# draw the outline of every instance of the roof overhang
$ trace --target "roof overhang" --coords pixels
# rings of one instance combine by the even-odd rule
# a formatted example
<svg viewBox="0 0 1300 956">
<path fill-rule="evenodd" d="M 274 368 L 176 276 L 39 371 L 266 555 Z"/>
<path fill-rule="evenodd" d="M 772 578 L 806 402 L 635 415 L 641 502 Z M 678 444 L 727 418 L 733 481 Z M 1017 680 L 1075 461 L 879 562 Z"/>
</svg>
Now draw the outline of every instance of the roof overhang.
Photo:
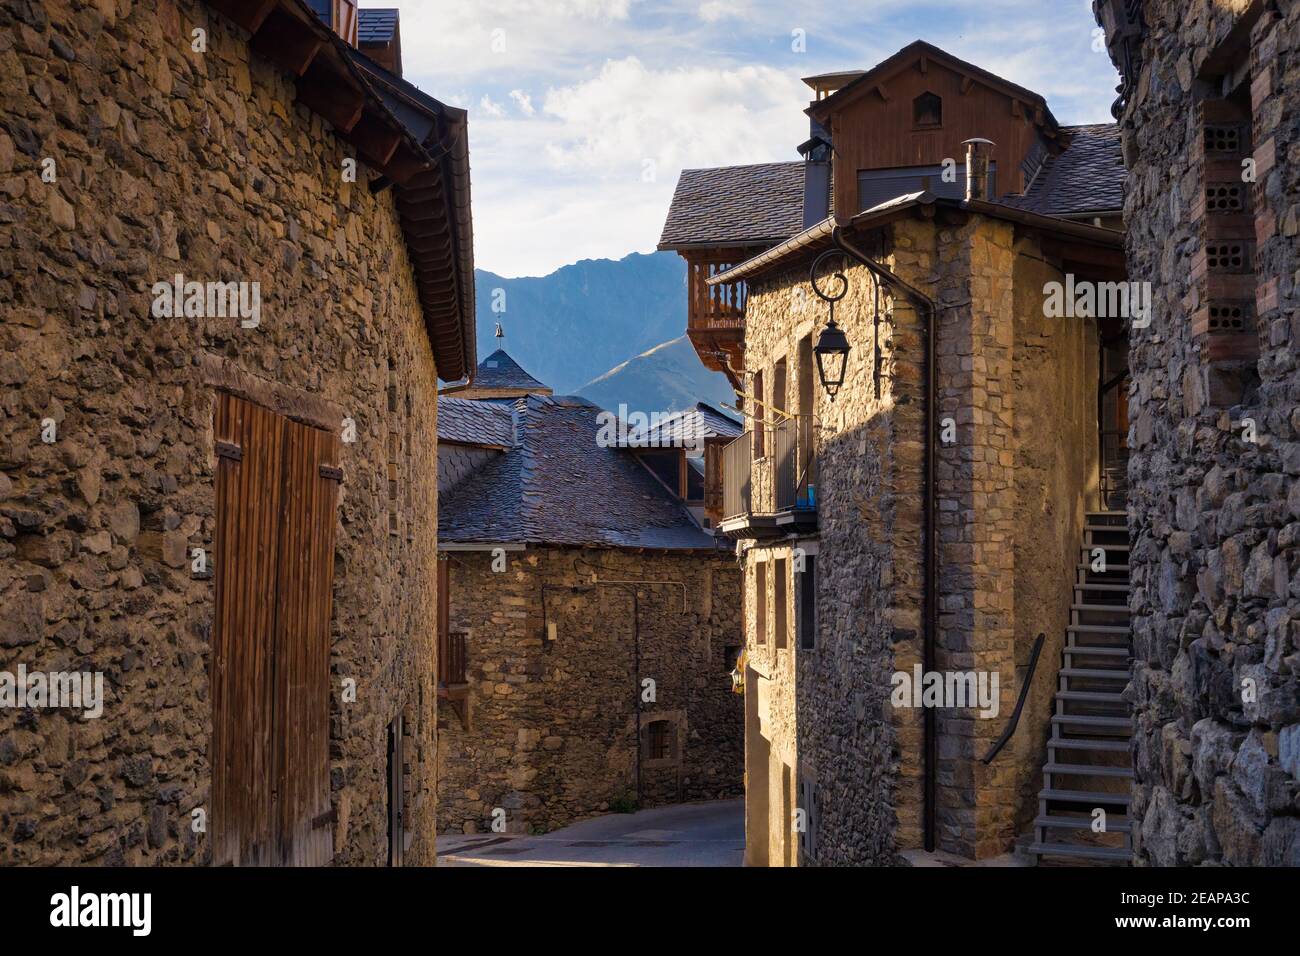
<svg viewBox="0 0 1300 956">
<path fill-rule="evenodd" d="M 880 228 L 900 218 L 922 212 L 930 215 L 939 208 L 978 214 L 1014 223 L 1063 239 L 1116 253 L 1121 261 L 1124 254 L 1124 237 L 1121 231 L 1060 218 L 1033 213 L 1000 203 L 982 200 L 961 201 L 936 197 L 927 191 L 900 196 L 857 214 L 846 220 L 830 217 L 806 229 L 769 250 L 705 281 L 711 286 L 745 280 L 781 267 L 789 267 L 808 254 L 822 251 L 832 245 L 832 232 L 838 227 L 864 232 Z"/>
<path fill-rule="evenodd" d="M 472 374 L 476 361 L 470 185 L 465 111 L 443 105 L 383 69 L 336 35 L 302 0 L 205 0 L 210 6 L 250 33 L 250 47 L 296 77 L 297 101 L 329 122 L 337 136 L 354 147 L 359 158 L 397 188 L 397 205 L 424 319 L 440 377 L 449 380 Z"/>
</svg>

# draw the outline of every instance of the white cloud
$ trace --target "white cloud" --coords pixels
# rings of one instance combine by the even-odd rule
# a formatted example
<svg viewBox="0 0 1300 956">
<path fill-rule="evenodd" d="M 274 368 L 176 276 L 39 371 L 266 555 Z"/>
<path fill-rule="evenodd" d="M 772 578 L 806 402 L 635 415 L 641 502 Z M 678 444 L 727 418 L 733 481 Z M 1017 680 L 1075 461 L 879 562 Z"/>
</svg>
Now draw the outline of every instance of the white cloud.
<svg viewBox="0 0 1300 956">
<path fill-rule="evenodd" d="M 516 103 L 520 111 L 528 116 L 533 116 L 536 112 L 530 96 L 522 90 L 516 89 L 512 89 L 509 94 L 510 98 Z"/>
<path fill-rule="evenodd" d="M 919 37 L 1044 95 L 1062 123 L 1107 121 L 1116 78 L 1105 54 L 1091 51 L 1093 20 L 1086 0 L 883 0 L 847 5 L 837 0 L 589 0 L 373 0 L 376 5 L 400 5 L 406 77 L 442 101 L 469 106 L 476 251 L 481 266 L 508 275 L 537 274 L 582 257 L 614 257 L 654 247 L 681 168 L 798 159 L 793 147 L 807 137 L 807 91 L 798 77 L 834 70 L 869 67 Z M 807 53 L 791 53 L 790 32 L 795 26 L 807 31 Z M 505 49 L 492 52 L 493 31 L 501 31 Z M 1014 38 L 1004 27 L 1016 22 Z"/>
<path fill-rule="evenodd" d="M 700 5 L 699 12 L 700 18 L 706 22 L 713 23 L 725 19 L 742 16 L 747 10 L 747 5 L 737 0 L 707 0 Z"/>
</svg>

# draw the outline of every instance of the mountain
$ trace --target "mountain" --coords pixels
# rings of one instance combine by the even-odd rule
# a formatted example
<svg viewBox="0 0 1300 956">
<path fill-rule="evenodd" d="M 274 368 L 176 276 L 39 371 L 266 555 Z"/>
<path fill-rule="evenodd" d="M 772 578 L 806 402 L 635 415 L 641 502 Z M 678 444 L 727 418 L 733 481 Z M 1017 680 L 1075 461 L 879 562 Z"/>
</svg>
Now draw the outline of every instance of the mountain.
<svg viewBox="0 0 1300 956">
<path fill-rule="evenodd" d="M 673 252 L 633 253 L 619 260 L 582 260 L 542 277 L 505 278 L 483 270 L 476 270 L 478 354 L 487 355 L 500 345 L 534 377 L 552 387 L 556 394 L 571 394 L 624 363 L 638 362 L 657 347 L 683 335 L 686 327 L 686 264 Z M 678 357 L 679 347 L 667 376 L 673 382 L 723 380 L 720 374 L 707 372 L 692 353 L 696 371 Z M 500 344 L 492 337 L 498 321 L 506 334 Z M 639 403 L 648 399 L 632 394 L 620 400 Z M 708 394 L 716 395 L 719 387 L 714 384 Z"/>
<path fill-rule="evenodd" d="M 630 411 L 676 411 L 691 407 L 699 400 L 718 406 L 723 402 L 735 403 L 735 396 L 723 375 L 705 369 L 688 339 L 683 335 L 654 347 L 624 362 L 578 389 L 577 393 L 606 409 L 617 412 L 620 403 L 627 405 Z"/>
</svg>

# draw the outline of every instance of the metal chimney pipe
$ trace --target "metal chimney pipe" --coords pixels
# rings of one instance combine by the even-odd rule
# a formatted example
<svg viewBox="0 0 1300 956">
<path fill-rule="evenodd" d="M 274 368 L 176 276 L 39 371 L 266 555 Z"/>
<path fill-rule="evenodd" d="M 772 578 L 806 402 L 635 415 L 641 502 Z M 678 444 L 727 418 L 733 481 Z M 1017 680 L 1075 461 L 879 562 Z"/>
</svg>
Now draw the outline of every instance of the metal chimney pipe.
<svg viewBox="0 0 1300 956">
<path fill-rule="evenodd" d="M 992 200 L 989 171 L 992 149 L 996 144 L 987 139 L 975 137 L 967 140 L 962 144 L 967 147 L 966 160 L 966 200 Z"/>
</svg>

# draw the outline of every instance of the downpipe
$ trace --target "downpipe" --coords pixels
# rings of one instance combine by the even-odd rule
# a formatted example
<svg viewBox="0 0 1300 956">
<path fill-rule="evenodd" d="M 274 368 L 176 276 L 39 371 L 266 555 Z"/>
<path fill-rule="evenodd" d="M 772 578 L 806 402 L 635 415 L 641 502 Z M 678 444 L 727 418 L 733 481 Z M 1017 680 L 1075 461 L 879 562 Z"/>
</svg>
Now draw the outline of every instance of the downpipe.
<svg viewBox="0 0 1300 956">
<path fill-rule="evenodd" d="M 925 319 L 925 430 L 922 498 L 924 505 L 923 671 L 928 674 L 936 670 L 937 646 L 937 571 L 938 567 L 936 466 L 934 442 L 937 433 L 936 362 L 937 305 L 931 298 L 893 273 L 847 239 L 842 228 L 836 225 L 831 232 L 832 245 L 866 268 L 880 281 L 887 283 L 911 301 Z M 936 711 L 928 707 L 923 709 L 924 791 L 924 849 L 932 853 L 936 846 L 938 753 Z"/>
</svg>

